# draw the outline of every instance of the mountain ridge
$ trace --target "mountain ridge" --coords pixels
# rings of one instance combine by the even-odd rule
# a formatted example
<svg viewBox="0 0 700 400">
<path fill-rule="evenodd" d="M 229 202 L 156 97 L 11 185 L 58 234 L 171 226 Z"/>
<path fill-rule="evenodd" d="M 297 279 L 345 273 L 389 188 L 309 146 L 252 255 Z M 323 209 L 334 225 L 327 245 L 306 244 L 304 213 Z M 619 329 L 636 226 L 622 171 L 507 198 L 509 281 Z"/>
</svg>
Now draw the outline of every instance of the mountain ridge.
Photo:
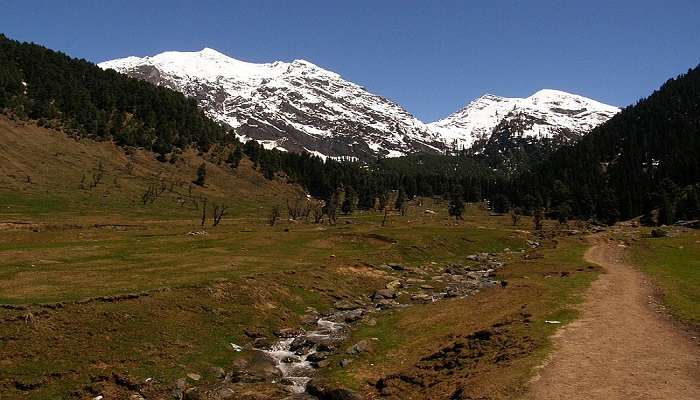
<svg viewBox="0 0 700 400">
<path fill-rule="evenodd" d="M 102 69 L 109 69 L 176 90 L 196 99 L 201 108 L 213 119 L 234 129 L 237 136 L 244 141 L 255 139 L 267 148 L 277 148 L 284 151 L 305 151 L 324 157 L 367 160 L 379 157 L 393 157 L 420 152 L 437 154 L 471 147 L 478 143 L 487 141 L 495 128 L 512 113 L 524 115 L 530 123 L 521 124 L 525 129 L 515 135 L 535 138 L 565 136 L 565 140 L 556 141 L 567 145 L 617 113 L 620 109 L 580 96 L 550 89 L 543 89 L 526 98 L 509 98 L 486 94 L 445 118 L 431 123 L 421 121 L 400 105 L 384 97 L 367 91 L 360 85 L 343 79 L 341 75 L 300 59 L 289 62 L 252 63 L 235 59 L 213 49 L 206 47 L 199 51 L 191 52 L 168 51 L 152 56 L 122 58 L 98 63 Z"/>
</svg>

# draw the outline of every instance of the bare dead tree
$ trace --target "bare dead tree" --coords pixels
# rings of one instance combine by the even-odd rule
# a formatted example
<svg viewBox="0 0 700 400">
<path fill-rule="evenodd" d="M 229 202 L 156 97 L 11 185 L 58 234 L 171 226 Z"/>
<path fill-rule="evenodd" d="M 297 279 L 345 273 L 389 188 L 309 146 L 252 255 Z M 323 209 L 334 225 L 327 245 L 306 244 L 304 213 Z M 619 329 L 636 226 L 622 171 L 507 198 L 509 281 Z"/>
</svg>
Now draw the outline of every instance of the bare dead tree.
<svg viewBox="0 0 700 400">
<path fill-rule="evenodd" d="M 145 191 L 141 197 L 142 203 L 145 205 L 149 203 L 153 203 L 166 191 L 167 187 L 166 182 L 162 178 L 159 180 L 150 182 Z"/>
<path fill-rule="evenodd" d="M 519 208 L 515 207 L 510 210 L 510 213 L 511 219 L 513 226 L 516 226 L 519 222 L 521 218 L 521 211 Z"/>
<path fill-rule="evenodd" d="M 544 213 L 542 208 L 540 207 L 539 207 L 534 211 L 533 216 L 533 221 L 534 229 L 537 231 L 541 231 L 543 227 Z"/>
<path fill-rule="evenodd" d="M 97 165 L 95 169 L 93 169 L 91 179 L 90 185 L 89 187 L 90 189 L 95 188 L 101 183 L 102 179 L 104 176 L 105 170 L 102 161 L 100 160 Z"/>
<path fill-rule="evenodd" d="M 383 227 L 387 225 L 388 221 L 388 208 L 385 207 L 384 210 L 384 214 L 381 226 Z"/>
<path fill-rule="evenodd" d="M 213 227 L 218 226 L 228 208 L 227 206 L 223 205 L 214 205 L 213 212 Z"/>
<path fill-rule="evenodd" d="M 270 226 L 274 226 L 276 222 L 280 215 L 280 209 L 279 205 L 274 205 L 271 210 L 268 220 Z"/>
<path fill-rule="evenodd" d="M 385 210 L 387 206 L 389 199 L 388 193 L 384 192 L 385 193 L 381 193 L 378 197 L 379 205 L 379 210 Z"/>
<path fill-rule="evenodd" d="M 322 221 L 324 213 L 324 206 L 323 202 L 319 201 L 317 201 L 312 203 L 311 207 L 312 215 L 313 215 L 314 223 L 318 224 Z"/>
<path fill-rule="evenodd" d="M 293 220 L 296 220 L 299 214 L 299 205 L 297 201 L 292 201 L 291 203 L 289 199 L 286 200 L 287 207 L 288 217 Z"/>
<path fill-rule="evenodd" d="M 292 200 L 287 199 L 286 203 L 287 205 L 287 210 L 289 218 L 293 220 L 308 219 L 312 206 L 312 202 L 305 194 L 301 193 L 294 199 Z"/>
<path fill-rule="evenodd" d="M 203 199 L 203 205 L 201 221 L 201 227 L 204 228 L 205 226 L 206 217 L 207 199 L 205 196 Z"/>
</svg>

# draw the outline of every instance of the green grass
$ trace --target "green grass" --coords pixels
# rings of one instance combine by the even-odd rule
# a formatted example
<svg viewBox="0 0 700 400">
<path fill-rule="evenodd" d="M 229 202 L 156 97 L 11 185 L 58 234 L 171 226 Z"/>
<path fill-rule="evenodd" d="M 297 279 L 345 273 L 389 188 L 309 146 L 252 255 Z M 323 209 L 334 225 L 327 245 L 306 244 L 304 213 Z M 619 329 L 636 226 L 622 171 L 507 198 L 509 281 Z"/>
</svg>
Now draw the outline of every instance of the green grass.
<svg viewBox="0 0 700 400">
<path fill-rule="evenodd" d="M 685 322 L 695 326 L 700 326 L 700 233 L 694 231 L 683 233 L 675 237 L 653 238 L 644 238 L 632 246 L 633 262 L 645 273 L 652 278 L 655 284 L 662 290 L 664 303 L 668 306 L 673 315 Z"/>
</svg>

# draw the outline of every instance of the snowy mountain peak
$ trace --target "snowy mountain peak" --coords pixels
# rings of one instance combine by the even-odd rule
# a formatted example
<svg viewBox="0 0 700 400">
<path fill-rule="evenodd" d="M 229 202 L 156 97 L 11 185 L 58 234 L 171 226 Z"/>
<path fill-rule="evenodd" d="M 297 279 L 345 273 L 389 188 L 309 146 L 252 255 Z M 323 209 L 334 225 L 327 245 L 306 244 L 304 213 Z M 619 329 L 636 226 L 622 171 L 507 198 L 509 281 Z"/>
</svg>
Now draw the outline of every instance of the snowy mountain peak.
<svg viewBox="0 0 700 400">
<path fill-rule="evenodd" d="M 345 80 L 338 74 L 301 59 L 288 62 L 254 63 L 238 60 L 206 46 L 200 51 L 190 52 L 170 51 L 147 57 L 131 57 L 103 62 L 100 66 L 179 91 L 193 98 L 210 117 L 233 128 L 242 140 L 256 139 L 267 147 L 293 151 L 305 151 L 330 157 L 349 157 L 371 159 L 379 155 L 391 157 L 418 152 L 442 152 L 449 149 L 469 147 L 488 140 L 499 126 L 513 127 L 513 134 L 520 137 L 550 138 L 564 135 L 570 142 L 611 117 L 619 109 L 582 97 L 551 89 L 541 90 L 526 98 L 507 98 L 485 93 L 458 111 L 442 120 L 429 124 L 422 123 L 399 105 L 383 97 L 370 93 L 360 86 Z"/>
<path fill-rule="evenodd" d="M 512 135 L 519 137 L 542 139 L 555 139 L 563 143 L 570 143 L 619 112 L 619 108 L 601 103 L 584 97 L 553 89 L 542 89 L 526 98 L 509 98 L 486 94 L 473 101 L 463 108 L 443 119 L 427 125 L 429 129 L 435 132 L 446 141 L 460 148 L 471 148 L 477 143 L 485 143 L 491 136 L 497 127 L 505 124 Z"/>
<path fill-rule="evenodd" d="M 110 68 L 122 73 L 174 89 L 194 98 L 210 117 L 234 128 L 237 135 L 243 140 L 254 139 L 269 147 L 278 147 L 286 150 L 315 152 L 332 157 L 352 157 L 370 159 L 378 155 L 395 156 L 421 151 L 437 152 L 446 148 L 442 142 L 434 138 L 423 124 L 400 106 L 382 97 L 368 92 L 361 87 L 345 80 L 339 75 L 305 60 L 258 64 L 237 60 L 214 50 L 206 48 L 197 52 L 167 52 L 144 58 L 132 57 L 109 61 L 99 64 L 104 69 Z"/>
</svg>

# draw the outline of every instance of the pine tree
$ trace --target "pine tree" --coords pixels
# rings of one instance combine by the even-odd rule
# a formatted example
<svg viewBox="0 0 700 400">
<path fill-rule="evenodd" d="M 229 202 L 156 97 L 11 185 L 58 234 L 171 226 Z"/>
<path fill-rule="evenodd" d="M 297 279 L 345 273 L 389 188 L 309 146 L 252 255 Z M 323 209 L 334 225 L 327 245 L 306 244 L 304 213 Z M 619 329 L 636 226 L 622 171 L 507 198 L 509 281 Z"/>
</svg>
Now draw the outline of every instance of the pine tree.
<svg viewBox="0 0 700 400">
<path fill-rule="evenodd" d="M 346 215 L 352 214 L 354 212 L 358 199 L 357 192 L 351 187 L 347 185 L 345 192 L 345 197 L 341 209 L 342 213 Z"/>
<path fill-rule="evenodd" d="M 197 169 L 196 173 L 196 177 L 193 183 L 199 186 L 203 186 L 205 182 L 207 172 L 206 165 L 205 163 L 201 163 Z"/>
<path fill-rule="evenodd" d="M 234 150 L 231 152 L 229 154 L 226 161 L 229 166 L 234 169 L 238 167 L 243 156 L 243 153 L 241 149 L 241 146 L 236 146 Z"/>
<path fill-rule="evenodd" d="M 401 210 L 405 201 L 405 193 L 403 187 L 401 187 L 398 192 L 396 200 L 394 206 L 396 210 Z"/>
<path fill-rule="evenodd" d="M 448 209 L 449 215 L 455 217 L 456 220 L 461 220 L 464 212 L 465 206 L 463 198 L 463 190 L 461 185 L 456 185 L 452 192 L 450 197 L 450 201 L 448 205 Z"/>
</svg>

